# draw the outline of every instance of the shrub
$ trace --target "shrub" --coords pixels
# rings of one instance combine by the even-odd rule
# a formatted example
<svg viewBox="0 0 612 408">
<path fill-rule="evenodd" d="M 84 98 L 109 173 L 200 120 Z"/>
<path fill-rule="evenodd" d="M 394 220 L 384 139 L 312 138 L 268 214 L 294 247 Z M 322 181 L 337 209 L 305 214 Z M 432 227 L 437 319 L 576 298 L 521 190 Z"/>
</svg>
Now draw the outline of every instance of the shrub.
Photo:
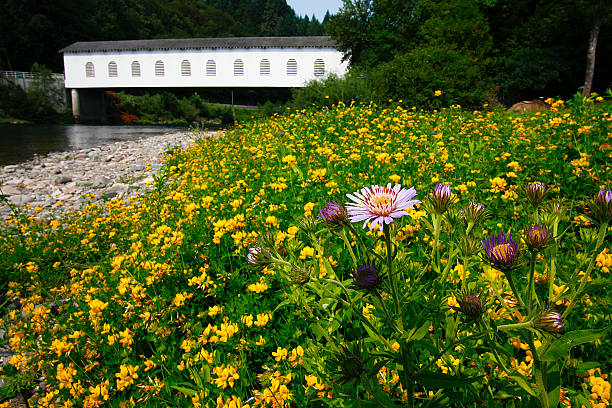
<svg viewBox="0 0 612 408">
<path fill-rule="evenodd" d="M 399 56 L 390 62 L 378 66 L 371 74 L 371 80 L 378 100 L 395 99 L 401 99 L 412 105 L 422 108 L 434 108 L 459 104 L 469 107 L 477 106 L 482 104 L 488 84 L 483 82 L 485 71 L 483 63 L 466 53 L 462 53 L 449 46 L 425 46 L 414 49 L 410 52 Z M 445 90 L 439 97 L 435 95 L 436 90 Z"/>
<path fill-rule="evenodd" d="M 351 101 L 362 102 L 368 102 L 373 98 L 372 86 L 367 76 L 364 72 L 356 70 L 352 70 L 344 77 L 340 77 L 336 75 L 332 74 L 323 80 L 318 80 L 310 81 L 304 88 L 295 88 L 292 93 L 293 99 L 291 105 L 295 108 L 299 109 L 309 107 L 313 105 L 322 107 L 325 106 L 329 107 L 342 101 L 347 103 Z"/>
</svg>

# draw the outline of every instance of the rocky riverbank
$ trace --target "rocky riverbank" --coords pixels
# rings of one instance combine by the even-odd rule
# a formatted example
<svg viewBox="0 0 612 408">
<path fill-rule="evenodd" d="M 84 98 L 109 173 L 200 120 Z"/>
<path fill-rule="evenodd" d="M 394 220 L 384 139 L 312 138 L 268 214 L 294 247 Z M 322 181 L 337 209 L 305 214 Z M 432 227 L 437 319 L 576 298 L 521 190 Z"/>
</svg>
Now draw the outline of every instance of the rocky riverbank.
<svg viewBox="0 0 612 408">
<path fill-rule="evenodd" d="M 0 191 L 7 199 L 0 202 L 0 219 L 7 219 L 12 212 L 7 201 L 31 214 L 41 218 L 56 216 L 80 208 L 93 201 L 113 199 L 144 191 L 153 183 L 153 176 L 163 165 L 164 153 L 174 147 L 183 149 L 191 145 L 199 135 L 187 132 L 181 132 L 150 137 L 132 141 L 124 141 L 92 148 L 65 152 L 51 153 L 20 164 L 0 167 Z"/>
</svg>

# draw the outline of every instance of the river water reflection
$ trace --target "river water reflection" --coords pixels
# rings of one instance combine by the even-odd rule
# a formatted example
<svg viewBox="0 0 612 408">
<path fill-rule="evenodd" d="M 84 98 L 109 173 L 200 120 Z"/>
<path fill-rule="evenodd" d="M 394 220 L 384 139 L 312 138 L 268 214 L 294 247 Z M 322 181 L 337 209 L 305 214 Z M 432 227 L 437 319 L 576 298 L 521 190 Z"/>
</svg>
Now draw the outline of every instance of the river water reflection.
<svg viewBox="0 0 612 408">
<path fill-rule="evenodd" d="M 184 127 L 142 126 L 114 126 L 82 125 L 18 125 L 0 124 L 0 165 L 15 164 L 29 160 L 35 155 L 43 155 L 52 152 L 66 151 L 94 147 L 119 141 L 127 141 L 159 135 L 166 133 L 183 131 L 188 130 Z"/>
</svg>

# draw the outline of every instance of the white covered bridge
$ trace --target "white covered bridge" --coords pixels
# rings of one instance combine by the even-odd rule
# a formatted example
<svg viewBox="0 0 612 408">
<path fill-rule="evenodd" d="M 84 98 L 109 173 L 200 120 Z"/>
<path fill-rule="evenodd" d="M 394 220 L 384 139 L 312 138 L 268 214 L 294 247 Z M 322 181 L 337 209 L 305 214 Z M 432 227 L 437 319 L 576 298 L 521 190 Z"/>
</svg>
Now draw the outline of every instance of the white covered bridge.
<svg viewBox="0 0 612 408">
<path fill-rule="evenodd" d="M 121 41 L 78 42 L 62 49 L 65 71 L 65 88 L 71 90 L 73 112 L 77 120 L 97 120 L 104 114 L 104 91 L 112 89 L 145 88 L 283 88 L 303 87 L 310 80 L 323 78 L 331 73 L 343 76 L 347 69 L 347 63 L 342 60 L 343 54 L 336 49 L 336 43 L 327 36 L 312 37 L 246 37 L 224 38 L 169 39 Z"/>
</svg>

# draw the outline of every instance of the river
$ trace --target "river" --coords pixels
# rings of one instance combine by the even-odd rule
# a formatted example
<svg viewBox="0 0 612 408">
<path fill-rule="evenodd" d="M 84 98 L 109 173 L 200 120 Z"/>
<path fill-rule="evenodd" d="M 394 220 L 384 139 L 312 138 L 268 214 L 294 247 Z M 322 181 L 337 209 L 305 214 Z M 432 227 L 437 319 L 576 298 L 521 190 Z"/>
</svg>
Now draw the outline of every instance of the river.
<svg viewBox="0 0 612 408">
<path fill-rule="evenodd" d="M 51 152 L 66 151 L 93 147 L 121 141 L 133 140 L 168 133 L 172 133 L 186 130 L 186 127 L 142 126 L 75 125 L 20 125 L 0 124 L 0 166 L 4 165 L 15 164 L 29 160 L 36 155 L 44 155 Z"/>
</svg>

